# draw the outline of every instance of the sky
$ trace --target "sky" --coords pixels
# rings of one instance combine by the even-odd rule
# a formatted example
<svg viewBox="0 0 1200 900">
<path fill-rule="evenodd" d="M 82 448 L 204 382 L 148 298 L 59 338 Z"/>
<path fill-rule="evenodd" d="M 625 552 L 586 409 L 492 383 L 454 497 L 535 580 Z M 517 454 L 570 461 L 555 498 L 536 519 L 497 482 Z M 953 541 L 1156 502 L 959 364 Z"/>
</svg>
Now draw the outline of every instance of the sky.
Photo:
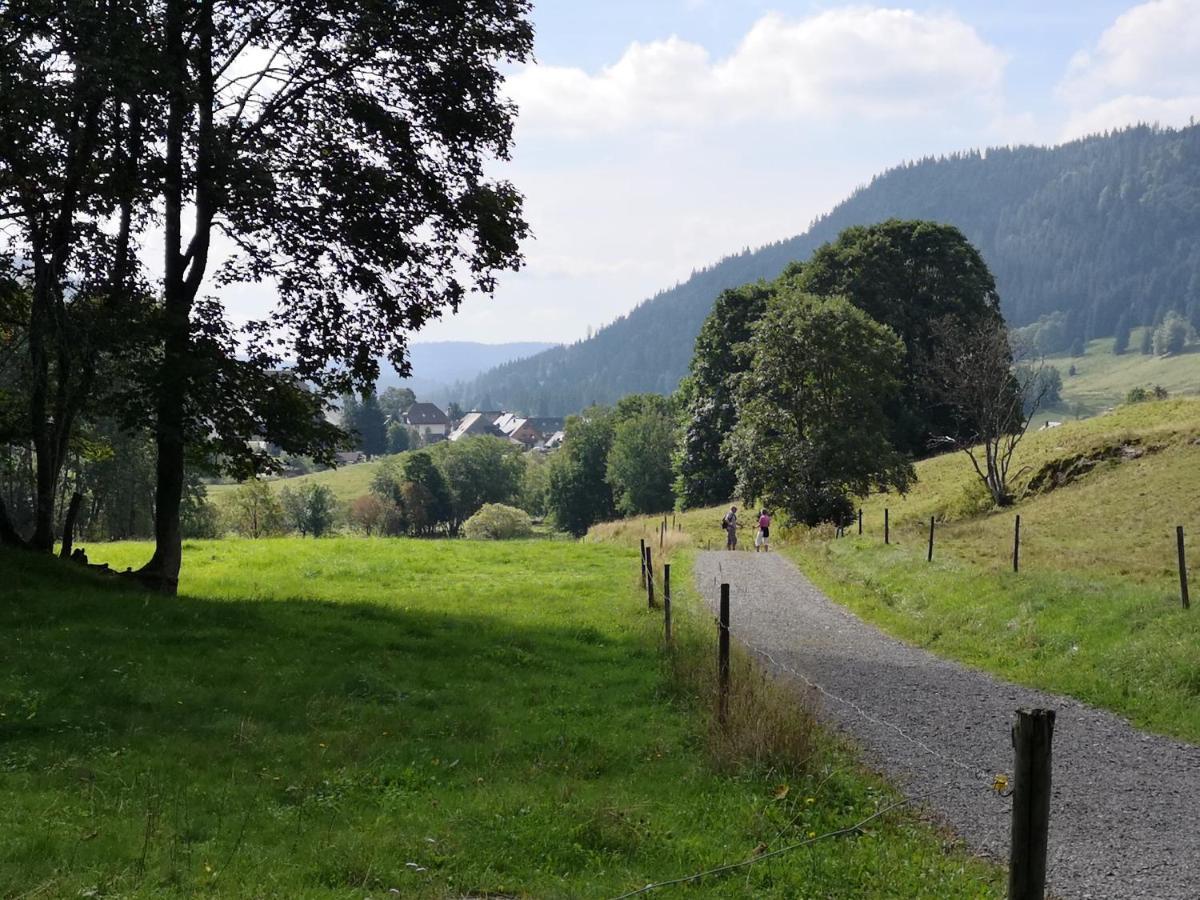
<svg viewBox="0 0 1200 900">
<path fill-rule="evenodd" d="M 797 234 L 872 176 L 905 160 L 972 148 L 1023 143 L 1051 144 L 1140 121 L 1185 125 L 1200 109 L 1200 0 L 1154 0 L 1140 4 L 1110 0 L 968 0 L 895 6 L 859 3 L 717 0 L 535 0 L 536 63 L 511 71 L 506 88 L 520 108 L 512 161 L 496 170 L 522 190 L 534 236 L 525 246 L 526 268 L 503 277 L 494 298 L 472 297 L 457 314 L 427 327 L 415 340 L 574 341 L 727 254 Z"/>
</svg>

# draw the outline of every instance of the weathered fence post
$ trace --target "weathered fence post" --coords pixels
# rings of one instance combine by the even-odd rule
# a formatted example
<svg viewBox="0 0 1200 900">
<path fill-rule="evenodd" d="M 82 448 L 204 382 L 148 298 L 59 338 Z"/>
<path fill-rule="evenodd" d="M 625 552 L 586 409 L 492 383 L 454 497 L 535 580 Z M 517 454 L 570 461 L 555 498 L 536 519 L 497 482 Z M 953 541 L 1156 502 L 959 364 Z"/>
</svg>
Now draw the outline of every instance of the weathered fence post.
<svg viewBox="0 0 1200 900">
<path fill-rule="evenodd" d="M 858 535 L 862 537 L 863 531 L 863 512 L 861 508 L 859 508 L 858 513 Z"/>
<path fill-rule="evenodd" d="M 661 525 L 659 530 L 660 544 L 660 550 L 663 549 L 664 545 L 666 529 L 666 519 L 664 515 L 664 519 Z"/>
<path fill-rule="evenodd" d="M 646 552 L 647 588 L 648 606 L 652 610 L 655 606 L 654 599 L 654 582 L 652 560 L 652 551 L 650 547 L 647 547 Z"/>
<path fill-rule="evenodd" d="M 1013 552 L 1013 569 L 1014 573 L 1019 572 L 1020 550 L 1021 522 L 1020 514 L 1016 515 L 1015 524 Z"/>
<path fill-rule="evenodd" d="M 646 549 L 645 540 L 644 538 L 640 540 L 640 554 L 641 576 L 641 586 L 644 590 L 646 586 Z"/>
<path fill-rule="evenodd" d="M 727 725 L 730 675 L 730 585 L 725 583 L 720 585 L 718 660 L 718 720 L 721 725 Z"/>
<path fill-rule="evenodd" d="M 885 507 L 884 514 L 884 530 L 885 544 L 890 544 L 890 510 Z"/>
<path fill-rule="evenodd" d="M 670 646 L 672 641 L 672 618 L 671 601 L 670 572 L 671 568 L 670 564 L 664 564 L 663 585 L 663 598 L 664 620 L 665 640 L 667 645 Z"/>
<path fill-rule="evenodd" d="M 1190 602 L 1188 580 L 1186 564 L 1184 527 L 1181 525 L 1177 527 L 1177 546 L 1179 573 L 1182 605 L 1184 609 L 1190 609 Z"/>
<path fill-rule="evenodd" d="M 1043 900 L 1045 895 L 1046 867 L 1051 787 L 1051 750 L 1055 712 L 1047 709 L 1017 710 L 1017 719 L 1012 732 L 1015 759 L 1010 863 L 1008 900 Z"/>
<path fill-rule="evenodd" d="M 935 519 L 933 515 L 930 518 L 927 562 L 931 562 L 933 557 L 934 539 Z"/>
</svg>

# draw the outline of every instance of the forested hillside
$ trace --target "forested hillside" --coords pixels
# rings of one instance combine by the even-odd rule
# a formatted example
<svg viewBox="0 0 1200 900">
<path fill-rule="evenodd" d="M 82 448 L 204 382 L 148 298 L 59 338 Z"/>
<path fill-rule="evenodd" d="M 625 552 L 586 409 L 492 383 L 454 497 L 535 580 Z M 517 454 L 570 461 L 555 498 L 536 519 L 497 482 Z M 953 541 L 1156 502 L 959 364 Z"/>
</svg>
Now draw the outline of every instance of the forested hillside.
<svg viewBox="0 0 1200 900">
<path fill-rule="evenodd" d="M 901 165 L 875 178 L 799 236 L 727 258 L 648 300 L 588 340 L 551 350 L 486 372 L 461 392 L 464 403 L 516 408 L 534 415 L 559 415 L 640 391 L 671 392 L 685 372 L 701 324 L 720 290 L 761 278 L 774 278 L 790 260 L 802 260 L 847 227 L 896 217 L 930 219 L 957 225 L 980 251 L 996 277 L 1005 316 L 1016 327 L 1061 313 L 1063 340 L 1071 344 L 1113 334 L 1123 315 L 1130 326 L 1153 323 L 1174 308 L 1200 326 L 1200 125 L 1177 130 L 1141 126 L 1052 148 L 1025 147 L 992 149 Z"/>
</svg>

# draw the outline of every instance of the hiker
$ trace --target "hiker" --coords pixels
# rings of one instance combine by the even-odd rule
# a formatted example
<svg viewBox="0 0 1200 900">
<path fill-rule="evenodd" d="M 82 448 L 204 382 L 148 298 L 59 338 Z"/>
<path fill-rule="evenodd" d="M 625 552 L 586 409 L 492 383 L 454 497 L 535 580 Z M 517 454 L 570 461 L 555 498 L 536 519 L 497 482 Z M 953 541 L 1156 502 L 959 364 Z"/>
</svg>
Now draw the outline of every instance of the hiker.
<svg viewBox="0 0 1200 900">
<path fill-rule="evenodd" d="M 727 534 L 727 550 L 736 550 L 737 546 L 737 537 L 736 530 L 738 526 L 737 517 L 737 506 L 732 506 L 729 511 L 723 518 L 721 523 Z"/>
<path fill-rule="evenodd" d="M 761 509 L 758 521 L 758 528 L 755 540 L 755 551 L 758 552 L 760 548 L 765 552 L 769 552 L 769 530 L 771 522 L 771 517 L 766 509 Z"/>
</svg>

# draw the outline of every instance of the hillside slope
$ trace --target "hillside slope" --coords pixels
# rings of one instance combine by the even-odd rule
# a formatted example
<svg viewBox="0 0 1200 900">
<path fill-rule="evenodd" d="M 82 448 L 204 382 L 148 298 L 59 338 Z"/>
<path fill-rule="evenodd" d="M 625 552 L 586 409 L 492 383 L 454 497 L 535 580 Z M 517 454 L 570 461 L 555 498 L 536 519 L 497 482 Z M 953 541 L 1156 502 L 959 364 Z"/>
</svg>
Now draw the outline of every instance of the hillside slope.
<svg viewBox="0 0 1200 900">
<path fill-rule="evenodd" d="M 789 555 L 822 590 L 861 617 L 899 638 L 1015 682 L 1072 696 L 1129 717 L 1135 725 L 1200 743 L 1200 668 L 1194 651 L 1200 639 L 1200 399 L 1178 399 L 1122 406 L 1094 418 L 1032 433 L 1021 446 L 1015 466 L 1021 500 L 1010 509 L 992 509 L 964 453 L 948 454 L 917 462 L 918 480 L 906 496 L 874 495 L 863 501 L 864 533 L 836 539 L 832 529 L 774 529 L 772 548 Z M 723 547 L 719 509 L 696 509 L 672 518 L 697 547 Z M 1175 528 L 1184 526 L 1193 607 L 1181 609 Z M 592 537 L 652 535 L 659 519 L 615 522 L 593 528 Z M 1011 570 L 1015 517 L 1021 515 L 1020 572 Z M 933 561 L 927 561 L 930 517 L 936 520 Z M 889 512 L 890 543 L 884 544 L 884 510 Z"/>
<path fill-rule="evenodd" d="M 685 372 L 699 327 L 720 290 L 758 279 L 775 277 L 789 261 L 803 259 L 847 227 L 895 217 L 931 219 L 957 225 L 979 249 L 996 276 L 1006 317 L 1017 327 L 1057 311 L 1066 314 L 1068 337 L 1089 340 L 1111 334 L 1123 312 L 1134 325 L 1151 321 L 1171 307 L 1200 318 L 1200 125 L 1173 131 L 1143 126 L 1050 148 L 1026 147 L 990 149 L 902 165 L 882 174 L 796 237 L 728 258 L 648 300 L 589 339 L 490 370 L 462 389 L 460 399 L 469 405 L 485 399 L 535 415 L 560 415 L 639 391 L 671 392 Z"/>
</svg>

